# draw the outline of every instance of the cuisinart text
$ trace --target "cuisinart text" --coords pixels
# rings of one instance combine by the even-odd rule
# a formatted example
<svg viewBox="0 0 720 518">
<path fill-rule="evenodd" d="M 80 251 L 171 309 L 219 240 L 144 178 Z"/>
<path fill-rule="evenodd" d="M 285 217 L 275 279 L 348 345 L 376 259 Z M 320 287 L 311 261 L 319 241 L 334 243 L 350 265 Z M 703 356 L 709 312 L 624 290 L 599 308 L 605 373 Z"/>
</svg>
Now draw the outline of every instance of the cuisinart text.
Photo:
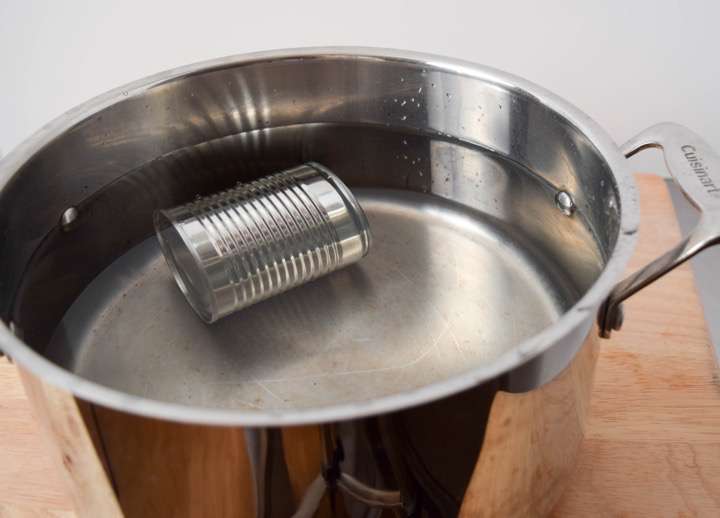
<svg viewBox="0 0 720 518">
<path fill-rule="evenodd" d="M 714 184 L 713 180 L 710 176 L 706 167 L 702 161 L 702 157 L 698 157 L 697 149 L 691 145 L 683 145 L 681 149 L 692 170 L 701 183 L 706 189 L 707 192 L 715 195 L 720 194 L 720 188 Z"/>
</svg>

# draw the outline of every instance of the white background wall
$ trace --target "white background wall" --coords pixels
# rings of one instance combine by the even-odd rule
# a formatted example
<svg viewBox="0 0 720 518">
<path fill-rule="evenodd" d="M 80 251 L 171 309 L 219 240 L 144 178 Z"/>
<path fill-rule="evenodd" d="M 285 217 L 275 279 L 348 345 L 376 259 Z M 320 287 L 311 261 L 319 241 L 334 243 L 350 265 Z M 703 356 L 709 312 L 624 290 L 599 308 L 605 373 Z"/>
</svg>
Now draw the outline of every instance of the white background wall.
<svg viewBox="0 0 720 518">
<path fill-rule="evenodd" d="M 531 79 L 570 100 L 602 124 L 619 143 L 646 126 L 667 119 L 688 125 L 720 150 L 720 2 L 714 1 L 521 1 L 378 1 L 374 0 L 270 1 L 125 1 L 121 3 L 0 0 L 0 149 L 5 153 L 50 119 L 93 96 L 121 84 L 164 69 L 212 57 L 265 49 L 314 45 L 360 45 L 405 48 L 461 58 L 497 67 Z M 659 156 L 634 158 L 636 170 L 662 170 Z"/>
</svg>

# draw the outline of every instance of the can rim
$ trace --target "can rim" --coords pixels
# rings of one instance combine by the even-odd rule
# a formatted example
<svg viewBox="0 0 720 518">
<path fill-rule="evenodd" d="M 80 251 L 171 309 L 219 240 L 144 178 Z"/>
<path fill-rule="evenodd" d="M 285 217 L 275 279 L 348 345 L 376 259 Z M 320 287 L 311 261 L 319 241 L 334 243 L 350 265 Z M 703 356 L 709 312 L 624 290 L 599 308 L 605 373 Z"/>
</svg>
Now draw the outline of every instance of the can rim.
<svg viewBox="0 0 720 518">
<path fill-rule="evenodd" d="M 169 228 L 179 236 L 179 241 L 190 255 L 195 266 L 200 272 L 202 262 L 185 231 L 169 214 L 167 210 L 158 210 L 153 212 L 153 220 L 157 238 L 166 263 L 178 287 L 189 304 L 198 316 L 206 323 L 211 323 L 216 320 L 217 310 L 217 304 L 211 287 L 205 275 L 199 275 L 198 279 L 204 285 L 202 289 L 209 295 L 206 306 L 201 302 L 202 297 L 189 279 L 186 279 L 187 272 L 177 264 L 177 257 L 174 249 L 167 241 L 165 233 Z"/>
<path fill-rule="evenodd" d="M 363 250 L 362 257 L 366 256 L 372 244 L 372 235 L 367 217 L 361 206 L 346 184 L 326 167 L 319 163 L 315 162 L 308 162 L 306 165 L 310 166 L 323 176 L 335 189 L 342 198 L 345 204 L 350 206 L 352 210 L 349 211 L 358 229 L 362 242 Z"/>
</svg>

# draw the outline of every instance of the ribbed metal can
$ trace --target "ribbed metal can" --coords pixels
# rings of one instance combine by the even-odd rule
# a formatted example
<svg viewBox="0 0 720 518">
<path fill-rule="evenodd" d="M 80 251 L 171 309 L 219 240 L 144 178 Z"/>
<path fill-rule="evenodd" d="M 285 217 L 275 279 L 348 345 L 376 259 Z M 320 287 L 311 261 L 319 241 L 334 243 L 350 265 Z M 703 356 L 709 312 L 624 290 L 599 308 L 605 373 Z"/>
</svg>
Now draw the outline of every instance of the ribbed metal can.
<svg viewBox="0 0 720 518">
<path fill-rule="evenodd" d="M 355 262 L 368 254 L 371 238 L 367 218 L 351 191 L 337 176 L 320 164 L 309 163 L 170 209 L 157 211 L 154 216 L 156 233 L 167 263 L 180 289 L 197 314 L 207 322 L 213 322 L 229 314 Z"/>
</svg>

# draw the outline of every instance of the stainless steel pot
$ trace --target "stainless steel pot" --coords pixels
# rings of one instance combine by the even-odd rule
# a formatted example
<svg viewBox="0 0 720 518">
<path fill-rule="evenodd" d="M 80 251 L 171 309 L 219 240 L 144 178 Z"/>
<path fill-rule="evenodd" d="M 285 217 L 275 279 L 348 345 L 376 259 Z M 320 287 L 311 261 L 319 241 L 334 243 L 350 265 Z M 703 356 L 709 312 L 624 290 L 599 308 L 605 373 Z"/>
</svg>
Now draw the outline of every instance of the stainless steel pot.
<svg viewBox="0 0 720 518">
<path fill-rule="evenodd" d="M 720 160 L 697 135 L 669 122 L 649 129 L 619 149 L 599 126 L 571 105 L 532 83 L 493 69 L 439 57 L 389 50 L 340 48 L 280 51 L 219 59 L 158 74 L 100 96 L 50 123 L 0 162 L 0 312 L 0 347 L 32 376 L 68 391 L 108 415 L 116 429 L 135 430 L 144 416 L 169 427 L 184 423 L 245 427 L 256 514 L 275 515 L 312 507 L 313 494 L 329 490 L 352 516 L 370 516 L 380 506 L 415 515 L 454 515 L 467 501 L 468 487 L 486 450 L 499 394 L 542 391 L 567 375 L 584 343 L 591 359 L 590 332 L 597 314 L 602 335 L 620 327 L 622 300 L 719 238 Z M 152 238 L 152 212 L 309 160 L 326 164 L 352 188 L 369 216 L 376 247 L 363 264 L 249 309 L 210 328 L 196 321 L 176 294 Z M 639 213 L 625 157 L 649 146 L 663 147 L 670 171 L 704 216 L 697 230 L 678 247 L 622 283 L 616 285 L 633 249 Z M 294 485 L 289 448 L 308 448 L 287 438 L 296 425 L 319 426 L 318 482 Z M 572 454 L 546 480 L 551 485 L 570 472 Z M 546 439 L 557 447 L 569 429 L 560 421 Z M 568 397 L 576 404 L 587 394 L 587 386 Z M 447 447 L 445 462 L 432 450 L 440 443 Z M 295 500 L 279 504 L 291 484 Z M 531 484 L 514 495 L 519 497 L 536 493 Z"/>
</svg>

